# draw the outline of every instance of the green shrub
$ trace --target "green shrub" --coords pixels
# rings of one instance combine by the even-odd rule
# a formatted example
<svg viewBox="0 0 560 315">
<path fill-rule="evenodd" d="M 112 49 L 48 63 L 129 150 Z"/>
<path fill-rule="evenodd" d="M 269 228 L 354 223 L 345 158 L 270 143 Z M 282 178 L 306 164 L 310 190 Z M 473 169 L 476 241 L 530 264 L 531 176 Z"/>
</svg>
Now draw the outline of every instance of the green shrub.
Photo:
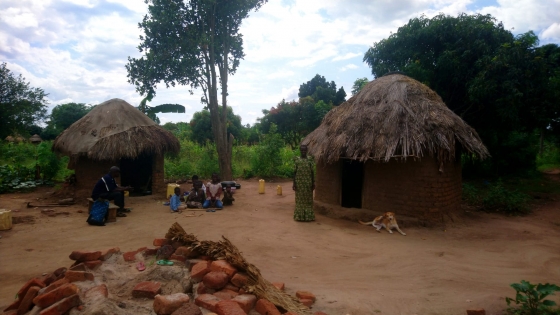
<svg viewBox="0 0 560 315">
<path fill-rule="evenodd" d="M 500 178 L 495 184 L 487 183 L 482 186 L 477 186 L 471 183 L 463 183 L 462 190 L 462 197 L 469 205 L 476 206 L 488 211 L 502 211 L 510 215 L 528 213 L 530 196 L 515 189 L 508 189 Z"/>
<path fill-rule="evenodd" d="M 34 179 L 34 168 L 28 168 L 24 166 L 20 165 L 0 165 L 0 193 L 15 191 L 24 190 L 35 188 L 38 183 Z"/>
<path fill-rule="evenodd" d="M 265 177 L 279 176 L 278 171 L 282 163 L 282 158 L 281 153 L 282 149 L 286 147 L 281 135 L 276 132 L 276 125 L 271 124 L 268 134 L 263 135 L 263 139 L 260 141 L 260 145 L 257 147 L 256 151 L 251 160 L 252 170 L 256 176 Z"/>
<path fill-rule="evenodd" d="M 560 287 L 556 285 L 547 283 L 535 285 L 523 280 L 520 283 L 514 283 L 510 285 L 516 292 L 515 298 L 506 297 L 506 301 L 509 308 L 507 309 L 508 314 L 515 315 L 556 315 L 560 314 L 560 308 L 553 308 L 557 304 L 553 301 L 544 299 L 548 296 L 560 291 Z M 514 303 L 515 307 L 510 306 Z"/>
<path fill-rule="evenodd" d="M 37 147 L 37 163 L 40 167 L 43 180 L 51 181 L 57 174 L 60 168 L 61 164 L 59 159 L 54 152 L 51 151 L 52 143 L 50 142 L 41 142 Z"/>
</svg>

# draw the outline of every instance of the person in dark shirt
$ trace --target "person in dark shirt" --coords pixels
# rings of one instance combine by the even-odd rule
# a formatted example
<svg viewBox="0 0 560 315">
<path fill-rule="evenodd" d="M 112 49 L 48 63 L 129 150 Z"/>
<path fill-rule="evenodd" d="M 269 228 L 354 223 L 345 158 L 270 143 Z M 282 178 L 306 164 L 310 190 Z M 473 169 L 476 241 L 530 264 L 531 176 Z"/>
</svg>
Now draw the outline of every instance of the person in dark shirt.
<svg viewBox="0 0 560 315">
<path fill-rule="evenodd" d="M 117 217 L 126 217 L 124 205 L 124 191 L 129 191 L 133 189 L 133 188 L 129 186 L 125 187 L 119 187 L 114 179 L 120 177 L 120 170 L 117 166 L 110 167 L 109 173 L 103 176 L 95 185 L 92 192 L 91 198 L 95 201 L 98 199 L 113 200 L 115 205 L 119 207 L 117 211 Z"/>
</svg>

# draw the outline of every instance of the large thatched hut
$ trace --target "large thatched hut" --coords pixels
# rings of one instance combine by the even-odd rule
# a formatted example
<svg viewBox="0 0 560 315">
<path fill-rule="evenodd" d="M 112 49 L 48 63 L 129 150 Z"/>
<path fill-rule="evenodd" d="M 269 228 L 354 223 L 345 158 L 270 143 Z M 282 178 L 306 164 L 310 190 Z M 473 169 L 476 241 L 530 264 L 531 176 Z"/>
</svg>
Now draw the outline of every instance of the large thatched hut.
<svg viewBox="0 0 560 315">
<path fill-rule="evenodd" d="M 317 166 L 315 201 L 315 210 L 324 213 L 343 213 L 341 217 L 370 219 L 387 211 L 395 212 L 399 218 L 411 218 L 425 224 L 440 223 L 459 208 L 461 196 L 461 165 L 460 158 L 462 152 L 484 158 L 490 155 L 476 132 L 448 108 L 437 94 L 425 85 L 409 77 L 397 73 L 381 77 L 367 84 L 359 93 L 328 113 L 319 127 L 307 136 L 302 143 L 308 145 L 310 154 L 316 158 Z M 361 211 L 354 208 L 368 210 Z"/>
<path fill-rule="evenodd" d="M 121 170 L 120 184 L 124 186 L 133 186 L 136 192 L 150 191 L 161 194 L 165 193 L 163 156 L 165 152 L 177 153 L 180 148 L 179 142 L 174 135 L 159 126 L 136 108 L 121 99 L 112 99 L 98 105 L 82 118 L 73 124 L 56 138 L 53 144 L 53 151 L 70 157 L 69 169 L 74 169 L 76 177 L 76 193 L 80 196 L 88 196 L 97 180 L 107 173 L 110 167 L 114 165 L 119 166 Z"/>
</svg>

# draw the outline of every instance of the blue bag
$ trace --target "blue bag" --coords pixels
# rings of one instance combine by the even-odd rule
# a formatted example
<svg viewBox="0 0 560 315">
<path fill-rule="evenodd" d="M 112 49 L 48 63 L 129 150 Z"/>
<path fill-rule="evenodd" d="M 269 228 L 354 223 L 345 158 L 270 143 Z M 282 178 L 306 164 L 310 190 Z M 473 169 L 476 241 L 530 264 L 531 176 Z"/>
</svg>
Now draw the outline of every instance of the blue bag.
<svg viewBox="0 0 560 315">
<path fill-rule="evenodd" d="M 104 225 L 108 210 L 109 206 L 109 201 L 105 201 L 97 200 L 93 203 L 90 213 L 90 214 L 86 222 L 90 224 L 91 225 L 99 225 L 103 226 Z"/>
</svg>

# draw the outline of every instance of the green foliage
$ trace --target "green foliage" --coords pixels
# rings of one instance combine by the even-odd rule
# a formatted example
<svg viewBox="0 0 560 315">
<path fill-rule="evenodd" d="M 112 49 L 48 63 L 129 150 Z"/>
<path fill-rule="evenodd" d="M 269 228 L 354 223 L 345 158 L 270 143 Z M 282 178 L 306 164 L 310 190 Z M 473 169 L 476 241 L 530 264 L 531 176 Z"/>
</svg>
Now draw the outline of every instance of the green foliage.
<svg viewBox="0 0 560 315">
<path fill-rule="evenodd" d="M 256 150 L 256 154 L 252 158 L 252 170 L 256 176 L 267 177 L 278 176 L 280 168 L 283 165 L 282 160 L 281 152 L 285 145 L 281 135 L 276 132 L 277 128 L 275 124 L 272 124 L 269 130 L 268 134 L 263 135 L 263 138 Z"/>
<path fill-rule="evenodd" d="M 543 151 L 541 155 L 537 155 L 536 162 L 536 166 L 538 171 L 544 171 L 554 169 L 560 169 L 560 149 L 554 143 L 546 141 L 543 145 Z"/>
<path fill-rule="evenodd" d="M 191 138 L 194 141 L 202 145 L 208 141 L 214 142 L 210 113 L 207 109 L 194 113 L 193 117 L 189 123 L 192 131 Z M 241 119 L 240 115 L 235 115 L 231 107 L 228 107 L 227 114 L 227 132 L 232 134 L 235 139 L 241 140 L 243 136 L 242 130 Z M 221 114 L 222 108 L 219 109 Z"/>
<path fill-rule="evenodd" d="M 556 315 L 560 314 L 560 308 L 552 308 L 557 305 L 554 301 L 545 299 L 549 296 L 560 291 L 560 287 L 556 285 L 547 283 L 535 285 L 523 280 L 519 283 L 514 283 L 510 285 L 516 292 L 515 298 L 506 297 L 506 301 L 509 308 L 507 309 L 508 314 L 515 315 Z M 510 306 L 514 303 L 514 307 Z"/>
<path fill-rule="evenodd" d="M 41 132 L 41 136 L 43 140 L 52 140 L 75 122 L 80 119 L 84 116 L 93 108 L 83 103 L 67 103 L 55 106 L 49 116 L 50 119 L 47 123 L 47 127 Z"/>
<path fill-rule="evenodd" d="M 0 117 L 2 117 L 2 122 L 0 125 L 0 139 L 4 139 L 8 135 L 16 133 L 25 133 L 27 127 L 32 125 L 44 119 L 48 102 L 46 98 L 48 95 L 42 89 L 30 87 L 29 83 L 25 82 L 25 78 L 20 75 L 16 77 L 7 67 L 6 63 L 0 64 Z"/>
<path fill-rule="evenodd" d="M 165 129 L 173 133 L 177 138 L 182 140 L 185 139 L 191 139 L 192 135 L 192 131 L 189 123 L 181 122 L 175 123 L 169 122 L 161 126 Z"/>
<path fill-rule="evenodd" d="M 327 82 L 324 76 L 317 74 L 316 76 L 306 83 L 301 84 L 299 90 L 298 96 L 301 98 L 310 97 L 316 102 L 320 101 L 337 106 L 344 102 L 346 99 L 346 93 L 342 86 L 337 92 L 335 81 Z"/>
<path fill-rule="evenodd" d="M 463 198 L 467 203 L 487 211 L 502 211 L 506 214 L 511 215 L 524 214 L 529 212 L 529 196 L 526 194 L 516 189 L 511 189 L 506 187 L 501 179 L 499 179 L 494 183 L 485 182 L 483 186 L 478 187 L 470 183 L 463 183 Z"/>
<path fill-rule="evenodd" d="M 355 80 L 352 87 L 352 92 L 351 90 L 352 95 L 356 95 L 369 81 L 366 77 L 362 77 L 364 78 L 359 78 Z"/>
<path fill-rule="evenodd" d="M 0 165 L 0 193 L 4 193 L 8 192 L 31 189 L 36 187 L 38 183 L 34 179 L 34 169 L 30 168 L 20 165 Z"/>
<path fill-rule="evenodd" d="M 160 121 L 156 114 L 159 113 L 185 113 L 185 108 L 183 105 L 175 104 L 165 104 L 154 106 L 147 106 L 147 102 L 153 100 L 153 93 L 149 93 L 145 98 L 143 98 L 138 107 L 139 110 L 146 115 L 151 119 L 158 124 L 160 124 Z"/>
<path fill-rule="evenodd" d="M 43 179 L 49 181 L 53 179 L 56 176 L 60 169 L 61 164 L 59 159 L 54 152 L 51 151 L 52 143 L 50 142 L 41 142 L 37 147 L 37 164 L 40 166 Z"/>
</svg>

